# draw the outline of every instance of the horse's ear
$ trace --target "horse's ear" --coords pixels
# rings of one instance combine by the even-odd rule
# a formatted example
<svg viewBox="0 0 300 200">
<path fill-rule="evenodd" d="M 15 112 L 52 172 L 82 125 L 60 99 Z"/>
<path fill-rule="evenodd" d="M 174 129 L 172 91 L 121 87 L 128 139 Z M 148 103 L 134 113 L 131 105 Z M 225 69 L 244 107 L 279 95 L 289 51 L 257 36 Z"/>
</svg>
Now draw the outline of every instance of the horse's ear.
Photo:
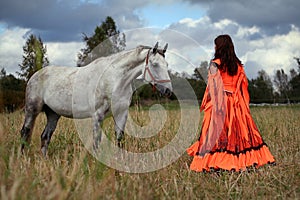
<svg viewBox="0 0 300 200">
<path fill-rule="evenodd" d="M 163 53 L 165 53 L 168 47 L 168 43 L 167 42 L 163 50 Z"/>
<path fill-rule="evenodd" d="M 158 48 L 158 42 L 157 42 L 154 47 L 153 49 L 153 53 L 156 53 Z"/>
</svg>

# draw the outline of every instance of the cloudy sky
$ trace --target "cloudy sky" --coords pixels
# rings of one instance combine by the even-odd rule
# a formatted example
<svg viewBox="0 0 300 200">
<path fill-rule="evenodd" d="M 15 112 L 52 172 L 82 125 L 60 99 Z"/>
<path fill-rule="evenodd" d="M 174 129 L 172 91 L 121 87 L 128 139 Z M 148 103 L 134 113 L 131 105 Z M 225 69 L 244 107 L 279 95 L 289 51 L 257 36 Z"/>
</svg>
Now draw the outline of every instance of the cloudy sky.
<svg viewBox="0 0 300 200">
<path fill-rule="evenodd" d="M 22 62 L 23 47 L 30 33 L 40 36 L 47 48 L 47 54 L 51 65 L 60 65 L 75 66 L 78 52 L 84 47 L 82 40 L 82 32 L 91 35 L 95 27 L 105 20 L 106 16 L 111 16 L 115 21 L 119 30 L 125 33 L 129 49 L 140 44 L 153 45 L 157 40 L 163 44 L 169 42 L 169 50 L 167 56 L 170 68 L 176 71 L 185 71 L 191 74 L 195 66 L 199 65 L 202 61 L 209 60 L 213 55 L 213 39 L 220 34 L 230 34 L 234 42 L 237 55 L 245 65 L 245 69 L 248 77 L 255 78 L 259 70 L 264 69 L 271 77 L 275 70 L 282 68 L 287 72 L 292 68 L 297 67 L 294 57 L 300 57 L 300 0 L 249 0 L 245 1 L 231 0 L 167 0 L 163 1 L 157 0 L 31 0 L 10 0 L 0 2 L 0 68 L 5 68 L 8 73 L 14 73 L 19 69 L 18 65 Z"/>
</svg>

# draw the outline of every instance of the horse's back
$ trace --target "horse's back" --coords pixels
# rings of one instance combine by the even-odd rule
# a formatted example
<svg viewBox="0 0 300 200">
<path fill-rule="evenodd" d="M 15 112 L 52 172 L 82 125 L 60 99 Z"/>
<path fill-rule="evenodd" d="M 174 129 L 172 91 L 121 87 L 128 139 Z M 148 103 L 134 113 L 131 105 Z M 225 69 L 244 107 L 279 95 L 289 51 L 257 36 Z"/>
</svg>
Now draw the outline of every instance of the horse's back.
<svg viewBox="0 0 300 200">
<path fill-rule="evenodd" d="M 107 87 L 103 78 L 110 78 L 112 77 L 103 76 L 103 67 L 102 69 L 97 66 L 90 65 L 85 67 L 61 67 L 49 66 L 42 69 L 35 73 L 29 81 L 26 90 L 26 104 L 32 104 L 32 102 L 40 107 L 39 105 L 46 105 L 58 114 L 67 117 L 73 117 L 74 113 L 82 113 L 80 117 L 90 117 L 98 103 L 105 95 L 106 96 L 104 87 Z M 101 94 L 97 94 L 98 89 Z"/>
<path fill-rule="evenodd" d="M 72 98 L 72 92 L 74 79 L 76 75 L 77 68 L 67 67 L 62 67 L 48 66 L 38 71 L 32 76 L 28 82 L 26 89 L 26 107 L 30 107 L 35 106 L 39 109 L 45 104 L 56 112 L 60 112 L 59 105 L 60 103 L 66 109 L 70 109 L 72 105 L 71 106 Z M 68 107 L 64 106 L 69 103 Z M 70 112 L 64 114 L 66 115 L 70 113 Z"/>
<path fill-rule="evenodd" d="M 26 91 L 28 93 L 34 93 L 37 95 L 42 95 L 45 90 L 49 89 L 54 90 L 59 88 L 57 87 L 51 87 L 54 85 L 59 84 L 60 86 L 68 84 L 73 80 L 77 71 L 76 68 L 66 67 L 62 67 L 48 66 L 36 72 L 30 79 L 27 84 Z"/>
</svg>

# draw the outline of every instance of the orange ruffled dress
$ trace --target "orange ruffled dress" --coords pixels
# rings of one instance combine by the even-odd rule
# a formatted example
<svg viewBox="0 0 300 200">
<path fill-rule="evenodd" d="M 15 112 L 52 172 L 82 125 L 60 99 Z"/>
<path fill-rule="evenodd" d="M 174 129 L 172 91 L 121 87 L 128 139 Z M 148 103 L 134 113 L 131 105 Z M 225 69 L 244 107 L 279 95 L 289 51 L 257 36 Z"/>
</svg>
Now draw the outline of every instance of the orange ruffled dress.
<svg viewBox="0 0 300 200">
<path fill-rule="evenodd" d="M 250 114 L 249 103 L 248 83 L 243 66 L 239 66 L 237 75 L 229 77 L 228 73 L 217 70 L 215 63 L 220 65 L 220 59 L 211 62 L 208 78 L 208 82 L 201 106 L 200 111 L 204 110 L 204 117 L 202 125 L 201 134 L 197 142 L 187 149 L 187 153 L 191 156 L 193 156 L 193 160 L 190 166 L 190 169 L 198 172 L 205 171 L 228 170 L 239 171 L 243 171 L 252 166 L 258 167 L 267 164 L 276 163 L 266 144 L 263 140 Z M 215 69 L 215 73 L 210 72 L 211 69 Z"/>
</svg>

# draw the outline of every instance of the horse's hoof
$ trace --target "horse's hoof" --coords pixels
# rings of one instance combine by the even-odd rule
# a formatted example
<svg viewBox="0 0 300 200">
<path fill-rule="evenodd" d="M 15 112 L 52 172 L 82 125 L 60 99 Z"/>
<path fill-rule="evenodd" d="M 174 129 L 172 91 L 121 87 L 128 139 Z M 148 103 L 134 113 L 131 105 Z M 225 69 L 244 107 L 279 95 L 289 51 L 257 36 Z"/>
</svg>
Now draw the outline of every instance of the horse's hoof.
<svg viewBox="0 0 300 200">
<path fill-rule="evenodd" d="M 123 149 L 125 145 L 124 146 L 124 142 L 120 141 L 117 142 L 118 147 Z"/>
<path fill-rule="evenodd" d="M 42 147 L 41 150 L 42 154 L 46 159 L 47 155 L 47 148 L 46 147 Z"/>
</svg>

